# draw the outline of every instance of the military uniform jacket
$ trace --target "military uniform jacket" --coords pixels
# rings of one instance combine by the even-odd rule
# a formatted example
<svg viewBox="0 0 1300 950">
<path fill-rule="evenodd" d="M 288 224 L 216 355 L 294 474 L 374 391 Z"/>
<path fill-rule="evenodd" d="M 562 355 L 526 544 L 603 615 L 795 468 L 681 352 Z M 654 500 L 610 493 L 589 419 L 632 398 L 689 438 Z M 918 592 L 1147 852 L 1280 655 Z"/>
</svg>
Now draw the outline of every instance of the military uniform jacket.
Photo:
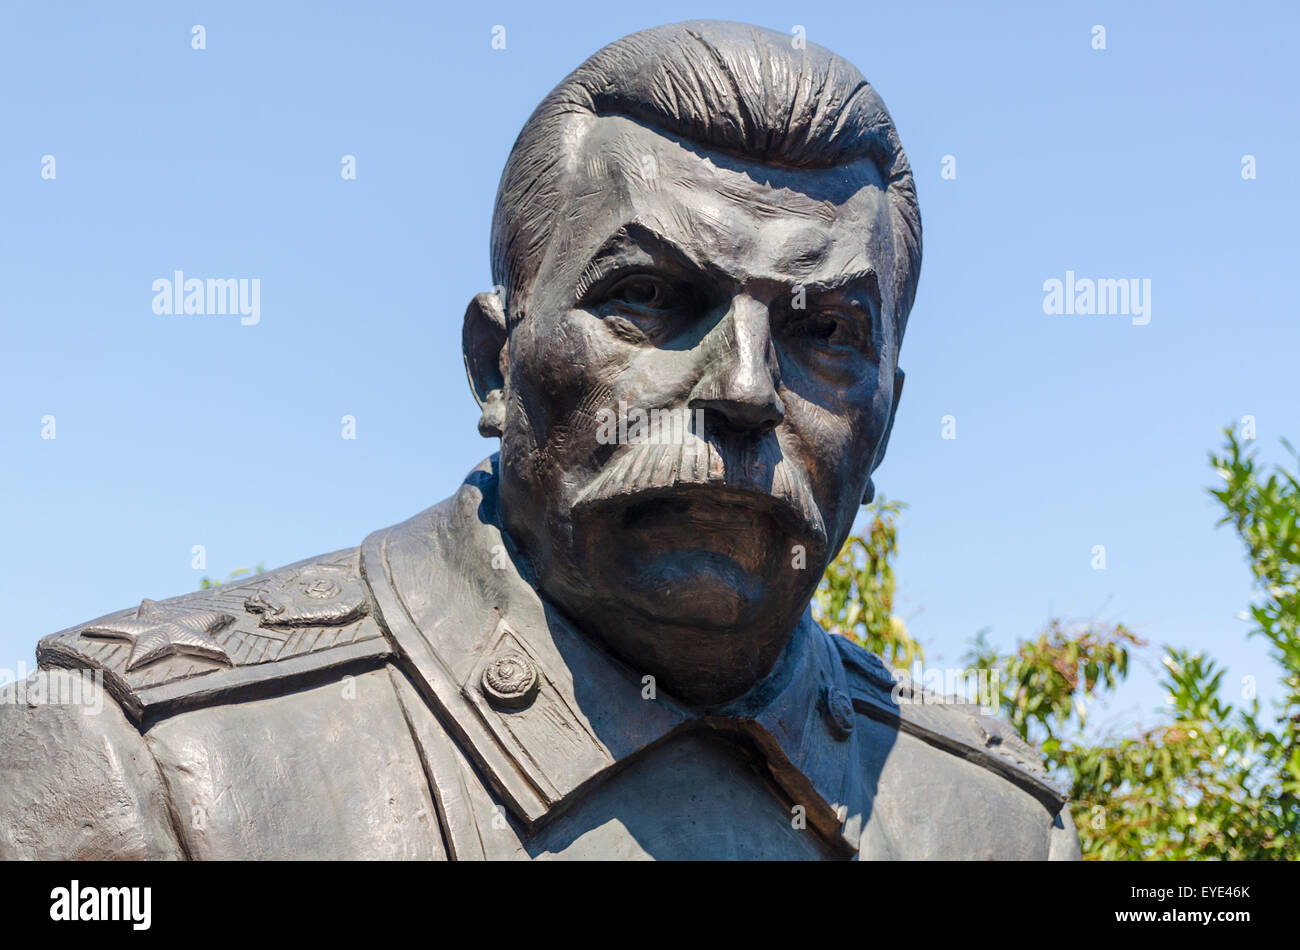
<svg viewBox="0 0 1300 950">
<path fill-rule="evenodd" d="M 909 702 L 882 661 L 842 637 L 828 635 L 806 613 L 772 672 L 739 700 L 702 711 L 681 705 L 576 629 L 541 599 L 515 566 L 495 508 L 494 458 L 476 468 L 454 496 L 404 523 L 372 534 L 360 547 L 312 559 L 237 583 L 123 611 L 45 638 L 38 645 L 39 672 L 4 691 L 0 705 L 0 856 L 7 858 L 369 859 L 688 858 L 1038 859 L 1078 857 L 1078 842 L 1063 793 L 1048 780 L 1036 755 L 1009 728 L 962 705 Z"/>
</svg>

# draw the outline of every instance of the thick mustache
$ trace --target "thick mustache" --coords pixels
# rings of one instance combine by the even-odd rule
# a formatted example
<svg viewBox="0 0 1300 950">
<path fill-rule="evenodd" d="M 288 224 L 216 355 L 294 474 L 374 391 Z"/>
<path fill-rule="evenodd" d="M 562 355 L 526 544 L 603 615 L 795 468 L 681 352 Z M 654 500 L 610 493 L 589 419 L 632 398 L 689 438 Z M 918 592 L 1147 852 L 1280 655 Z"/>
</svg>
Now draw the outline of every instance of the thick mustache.
<svg viewBox="0 0 1300 950">
<path fill-rule="evenodd" d="M 640 496 L 665 494 L 665 490 L 698 488 L 727 489 L 729 494 L 753 495 L 755 504 L 769 509 L 779 518 L 812 535 L 818 545 L 825 546 L 827 539 L 825 524 L 810 487 L 802 472 L 785 458 L 774 436 L 757 439 L 705 439 L 688 432 L 683 440 L 669 444 L 649 443 L 631 444 L 615 455 L 577 496 L 575 508 L 635 503 Z"/>
</svg>

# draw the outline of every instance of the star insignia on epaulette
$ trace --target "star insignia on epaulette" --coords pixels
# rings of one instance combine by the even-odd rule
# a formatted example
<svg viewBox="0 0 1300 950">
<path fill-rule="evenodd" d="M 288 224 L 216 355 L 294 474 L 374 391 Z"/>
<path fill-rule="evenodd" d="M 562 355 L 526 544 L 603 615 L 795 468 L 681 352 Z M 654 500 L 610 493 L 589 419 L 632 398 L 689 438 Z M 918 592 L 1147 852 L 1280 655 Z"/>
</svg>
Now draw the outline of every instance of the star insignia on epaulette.
<svg viewBox="0 0 1300 950">
<path fill-rule="evenodd" d="M 130 643 L 132 647 L 126 670 L 131 671 L 169 655 L 189 655 L 231 664 L 230 655 L 211 635 L 236 620 L 232 615 L 214 611 L 187 611 L 164 608 L 152 600 L 144 598 L 134 617 L 85 627 L 80 634 L 85 637 L 118 640 Z"/>
</svg>

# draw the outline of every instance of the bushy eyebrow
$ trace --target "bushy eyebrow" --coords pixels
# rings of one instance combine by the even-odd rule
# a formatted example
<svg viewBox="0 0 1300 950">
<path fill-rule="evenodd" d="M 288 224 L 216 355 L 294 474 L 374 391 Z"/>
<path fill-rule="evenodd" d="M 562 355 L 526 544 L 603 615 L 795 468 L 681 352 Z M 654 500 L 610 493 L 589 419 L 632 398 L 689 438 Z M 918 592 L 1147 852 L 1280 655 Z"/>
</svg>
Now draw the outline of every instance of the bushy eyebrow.
<svg viewBox="0 0 1300 950">
<path fill-rule="evenodd" d="M 657 261 L 665 261 L 704 274 L 718 273 L 718 269 L 707 262 L 699 260 L 684 247 L 640 221 L 630 221 L 618 228 L 592 255 L 579 274 L 575 286 L 575 295 L 579 300 L 597 283 L 605 277 L 616 267 L 619 259 L 638 249 Z"/>
<path fill-rule="evenodd" d="M 873 267 L 867 267 L 861 270 L 849 271 L 820 280 L 803 282 L 802 286 L 807 294 L 817 296 L 827 296 L 841 292 L 865 288 L 873 303 L 879 308 L 882 304 L 880 293 L 878 275 Z"/>
<path fill-rule="evenodd" d="M 575 284 L 575 298 L 580 300 L 598 283 L 619 269 L 620 261 L 631 252 L 641 251 L 658 263 L 666 262 L 681 269 L 693 271 L 701 276 L 730 281 L 736 280 L 711 262 L 697 258 L 689 249 L 677 243 L 643 221 L 633 220 L 620 225 L 593 253 L 579 274 Z M 790 285 L 791 289 L 801 286 L 809 296 L 826 296 L 865 289 L 876 313 L 880 314 L 883 304 L 880 293 L 878 274 L 872 266 L 866 266 L 817 280 L 801 281 L 780 281 Z"/>
</svg>

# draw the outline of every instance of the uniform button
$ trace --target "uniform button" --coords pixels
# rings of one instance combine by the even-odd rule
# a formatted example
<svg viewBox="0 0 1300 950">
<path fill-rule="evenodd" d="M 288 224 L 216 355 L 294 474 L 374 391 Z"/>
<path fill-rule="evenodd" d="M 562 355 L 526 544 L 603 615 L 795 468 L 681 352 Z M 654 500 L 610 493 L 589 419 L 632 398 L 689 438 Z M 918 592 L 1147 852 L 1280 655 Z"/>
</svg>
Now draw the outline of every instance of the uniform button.
<svg viewBox="0 0 1300 950">
<path fill-rule="evenodd" d="M 497 705 L 509 708 L 522 708 L 531 703 L 538 689 L 538 675 L 532 661 L 519 651 L 505 651 L 493 657 L 482 673 L 482 689 L 487 698 Z"/>
<path fill-rule="evenodd" d="M 846 739 L 852 734 L 855 725 L 854 718 L 855 714 L 851 699 L 841 689 L 823 686 L 821 693 L 821 705 L 831 731 L 836 738 L 842 740 Z"/>
</svg>

